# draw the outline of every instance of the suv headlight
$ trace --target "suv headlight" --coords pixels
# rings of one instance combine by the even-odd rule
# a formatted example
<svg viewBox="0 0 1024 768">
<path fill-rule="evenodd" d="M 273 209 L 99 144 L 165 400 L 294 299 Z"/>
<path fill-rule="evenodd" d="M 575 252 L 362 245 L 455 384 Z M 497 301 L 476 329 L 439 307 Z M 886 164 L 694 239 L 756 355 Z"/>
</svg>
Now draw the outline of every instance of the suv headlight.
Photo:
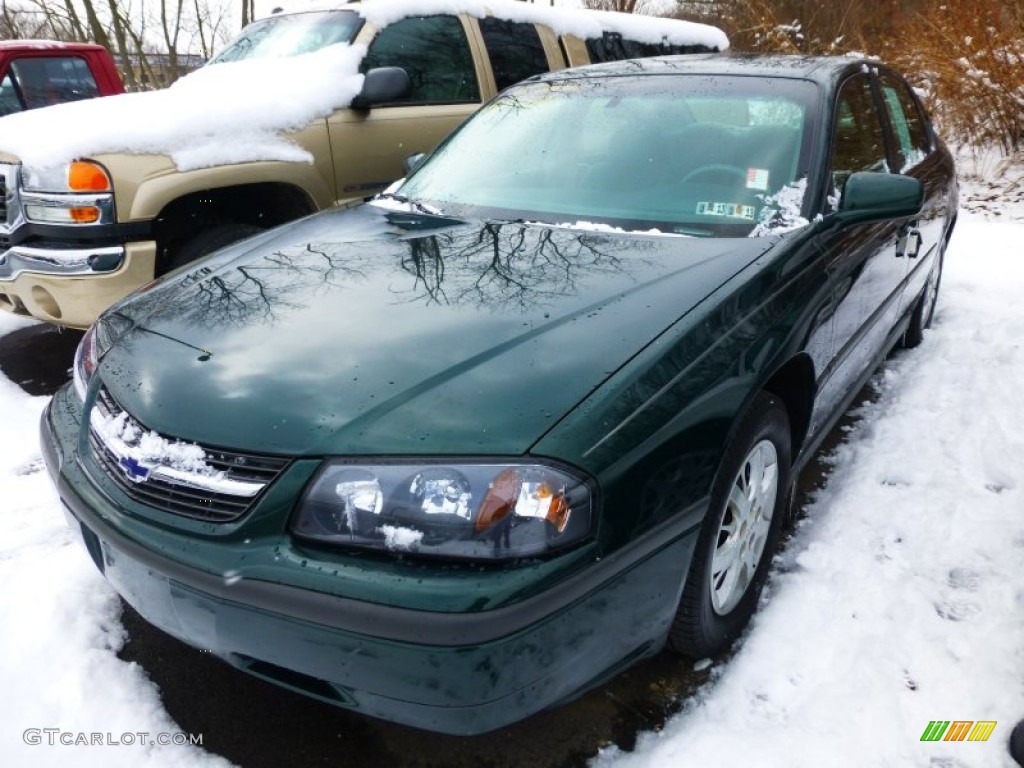
<svg viewBox="0 0 1024 768">
<path fill-rule="evenodd" d="M 296 538 L 314 542 L 454 559 L 502 560 L 540 555 L 574 545 L 590 534 L 595 497 L 592 482 L 566 468 L 536 463 L 477 461 L 407 463 L 403 461 L 364 463 L 348 460 L 330 460 L 318 471 L 294 514 L 291 529 Z"/>
<path fill-rule="evenodd" d="M 70 225 L 104 224 L 113 222 L 113 203 L 112 184 L 108 173 L 101 165 L 92 161 L 77 160 L 65 165 L 47 168 L 23 168 L 23 189 L 21 196 L 24 215 L 28 221 L 40 223 Z"/>
</svg>

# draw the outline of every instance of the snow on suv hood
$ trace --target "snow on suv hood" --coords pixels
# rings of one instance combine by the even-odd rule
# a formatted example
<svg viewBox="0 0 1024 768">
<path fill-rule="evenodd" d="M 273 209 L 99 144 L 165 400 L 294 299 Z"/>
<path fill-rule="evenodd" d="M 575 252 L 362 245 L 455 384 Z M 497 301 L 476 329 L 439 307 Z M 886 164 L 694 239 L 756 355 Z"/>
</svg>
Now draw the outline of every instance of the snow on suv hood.
<svg viewBox="0 0 1024 768">
<path fill-rule="evenodd" d="M 27 166 L 41 168 L 58 167 L 74 159 L 107 153 L 156 154 L 169 156 L 180 171 L 251 161 L 313 162 L 312 156 L 285 135 L 349 105 L 362 88 L 363 77 L 358 68 L 367 50 L 361 45 L 337 44 L 311 53 L 285 58 L 243 60 L 204 67 L 183 77 L 166 89 L 79 101 L 10 115 L 0 119 L 0 152 L 18 156 Z M 490 14 L 510 20 L 546 24 L 559 35 L 571 34 L 584 39 L 598 37 L 607 29 L 644 42 L 664 41 L 681 45 L 701 44 L 724 51 L 729 45 L 726 35 L 716 27 L 678 20 L 576 9 L 553 8 L 500 0 L 381 0 L 356 5 L 316 4 L 315 9 L 342 8 L 355 11 L 379 28 L 408 16 L 459 12 L 482 18 Z"/>
<path fill-rule="evenodd" d="M 117 152 L 169 155 L 180 170 L 259 160 L 311 162 L 313 156 L 280 133 L 300 129 L 316 119 L 348 105 L 362 87 L 363 76 L 357 71 L 366 49 L 340 43 L 309 54 L 280 59 L 255 59 L 207 66 L 186 75 L 166 89 L 79 101 L 10 115 L 0 119 L 0 151 L 17 155 L 28 167 L 57 167 L 78 157 Z"/>
</svg>

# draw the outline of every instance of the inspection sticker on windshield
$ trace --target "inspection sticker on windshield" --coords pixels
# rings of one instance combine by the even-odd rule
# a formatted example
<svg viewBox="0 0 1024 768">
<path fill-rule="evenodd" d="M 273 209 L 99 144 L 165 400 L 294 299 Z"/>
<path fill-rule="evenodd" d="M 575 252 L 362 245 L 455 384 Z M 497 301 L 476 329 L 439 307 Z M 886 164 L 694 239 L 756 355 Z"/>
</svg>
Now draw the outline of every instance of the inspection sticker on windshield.
<svg viewBox="0 0 1024 768">
<path fill-rule="evenodd" d="M 697 202 L 696 212 L 698 215 L 730 217 L 751 220 L 755 220 L 755 210 L 754 206 L 730 203 L 710 202 L 702 202 Z"/>
<path fill-rule="evenodd" d="M 769 182 L 769 172 L 767 169 L 747 168 L 746 188 L 762 191 L 767 191 Z"/>
</svg>

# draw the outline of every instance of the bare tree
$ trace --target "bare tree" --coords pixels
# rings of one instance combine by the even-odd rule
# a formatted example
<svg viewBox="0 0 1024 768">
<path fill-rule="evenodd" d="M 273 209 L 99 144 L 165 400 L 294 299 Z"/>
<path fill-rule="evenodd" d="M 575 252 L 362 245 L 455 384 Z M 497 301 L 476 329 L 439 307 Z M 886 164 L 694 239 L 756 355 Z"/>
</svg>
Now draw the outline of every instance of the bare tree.
<svg viewBox="0 0 1024 768">
<path fill-rule="evenodd" d="M 1 38 L 52 39 L 67 41 L 96 42 L 115 54 L 127 87 L 132 91 L 166 85 L 211 56 L 215 48 L 225 42 L 239 28 L 229 20 L 228 7 L 234 0 L 0 0 L 0 34 Z M 244 0 L 242 10 L 245 22 L 253 20 L 253 0 Z"/>
<path fill-rule="evenodd" d="M 244 27 L 250 23 L 255 19 L 254 4 L 254 0 L 242 0 L 241 17 L 241 26 Z"/>
<path fill-rule="evenodd" d="M 598 10 L 616 11 L 626 13 L 633 13 L 637 10 L 638 0 L 584 0 L 585 7 Z"/>
</svg>

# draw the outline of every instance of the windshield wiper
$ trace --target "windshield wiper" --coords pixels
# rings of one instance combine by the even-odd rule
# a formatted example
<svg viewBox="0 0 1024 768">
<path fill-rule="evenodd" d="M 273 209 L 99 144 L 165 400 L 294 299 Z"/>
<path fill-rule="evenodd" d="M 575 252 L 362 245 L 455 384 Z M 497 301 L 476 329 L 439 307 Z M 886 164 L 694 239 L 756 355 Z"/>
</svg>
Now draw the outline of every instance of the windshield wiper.
<svg viewBox="0 0 1024 768">
<path fill-rule="evenodd" d="M 431 207 L 405 196 L 390 192 L 381 192 L 375 197 L 390 199 L 409 206 L 422 213 L 433 216 L 444 216 L 443 212 L 435 208 Z"/>
</svg>

